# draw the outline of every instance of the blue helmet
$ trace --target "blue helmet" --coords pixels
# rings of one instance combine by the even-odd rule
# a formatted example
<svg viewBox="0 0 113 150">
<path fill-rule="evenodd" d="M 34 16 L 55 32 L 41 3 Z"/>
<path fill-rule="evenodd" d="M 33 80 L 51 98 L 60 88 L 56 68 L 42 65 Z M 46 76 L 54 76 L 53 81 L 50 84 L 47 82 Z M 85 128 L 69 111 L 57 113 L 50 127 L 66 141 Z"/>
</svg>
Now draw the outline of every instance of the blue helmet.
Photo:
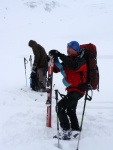
<svg viewBox="0 0 113 150">
<path fill-rule="evenodd" d="M 80 46 L 78 42 L 76 41 L 72 41 L 67 44 L 67 48 L 71 48 L 77 52 L 79 53 L 80 51 Z"/>
</svg>

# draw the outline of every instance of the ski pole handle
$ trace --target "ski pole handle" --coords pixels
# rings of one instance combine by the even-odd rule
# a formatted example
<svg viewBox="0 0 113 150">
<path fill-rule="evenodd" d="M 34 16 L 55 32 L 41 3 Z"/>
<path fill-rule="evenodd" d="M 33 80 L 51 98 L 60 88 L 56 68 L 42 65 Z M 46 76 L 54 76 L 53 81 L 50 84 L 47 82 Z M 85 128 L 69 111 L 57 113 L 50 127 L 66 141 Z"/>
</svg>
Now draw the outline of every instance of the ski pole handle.
<svg viewBox="0 0 113 150">
<path fill-rule="evenodd" d="M 24 61 L 25 73 L 26 85 L 27 87 L 27 80 L 26 69 L 26 65 L 28 62 L 26 58 L 24 56 Z"/>
<path fill-rule="evenodd" d="M 26 70 L 26 65 L 28 62 L 26 58 L 24 56 L 24 64 Z"/>
<path fill-rule="evenodd" d="M 32 55 L 30 55 L 30 58 L 29 58 L 31 70 L 32 70 Z"/>
</svg>

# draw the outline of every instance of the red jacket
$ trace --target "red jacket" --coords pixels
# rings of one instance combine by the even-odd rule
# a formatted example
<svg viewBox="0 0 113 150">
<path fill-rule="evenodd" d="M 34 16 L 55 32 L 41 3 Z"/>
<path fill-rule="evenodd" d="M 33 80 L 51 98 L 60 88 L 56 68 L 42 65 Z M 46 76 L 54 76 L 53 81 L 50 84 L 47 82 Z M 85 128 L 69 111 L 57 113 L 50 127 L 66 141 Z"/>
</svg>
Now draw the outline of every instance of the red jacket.
<svg viewBox="0 0 113 150">
<path fill-rule="evenodd" d="M 87 77 L 87 67 L 86 62 L 84 58 L 80 58 L 79 56 L 67 56 L 63 54 L 62 55 L 60 58 L 62 60 L 62 64 L 64 71 L 66 75 L 65 81 L 66 80 L 70 85 L 70 86 L 66 88 L 67 92 L 76 91 L 82 94 L 85 94 L 85 91 L 81 91 L 79 88 L 79 86 L 80 86 L 86 83 Z M 56 73 L 58 73 L 60 70 L 59 69 L 55 64 L 54 66 L 54 70 L 52 70 Z"/>
</svg>

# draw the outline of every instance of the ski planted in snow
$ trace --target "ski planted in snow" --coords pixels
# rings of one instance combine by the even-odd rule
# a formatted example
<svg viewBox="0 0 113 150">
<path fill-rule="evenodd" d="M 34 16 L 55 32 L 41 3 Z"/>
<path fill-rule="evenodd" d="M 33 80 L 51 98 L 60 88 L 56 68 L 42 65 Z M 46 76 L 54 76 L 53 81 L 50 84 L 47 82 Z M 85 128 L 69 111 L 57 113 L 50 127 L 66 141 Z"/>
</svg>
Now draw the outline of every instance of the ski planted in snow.
<svg viewBox="0 0 113 150">
<path fill-rule="evenodd" d="M 46 86 L 47 90 L 47 102 L 46 100 L 47 109 L 46 124 L 47 127 L 51 127 L 51 115 L 52 101 L 52 87 L 53 73 L 54 59 L 53 57 L 50 57 L 50 59 L 48 63 L 48 71 L 47 84 L 47 88 Z"/>
</svg>

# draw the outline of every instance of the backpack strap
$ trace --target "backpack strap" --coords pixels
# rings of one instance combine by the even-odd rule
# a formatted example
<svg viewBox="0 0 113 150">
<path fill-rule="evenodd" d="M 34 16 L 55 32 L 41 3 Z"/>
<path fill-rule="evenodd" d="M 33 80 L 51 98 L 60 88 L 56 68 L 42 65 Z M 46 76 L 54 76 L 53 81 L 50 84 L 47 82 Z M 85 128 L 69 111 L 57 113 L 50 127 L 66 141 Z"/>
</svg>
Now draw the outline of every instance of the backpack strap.
<svg viewBox="0 0 113 150">
<path fill-rule="evenodd" d="M 85 49 L 83 48 L 81 49 L 80 50 L 79 57 L 82 58 L 83 58 L 85 51 Z"/>
<path fill-rule="evenodd" d="M 70 85 L 65 79 L 66 75 L 63 69 L 63 67 L 59 61 L 58 57 L 55 58 L 55 63 L 56 65 L 59 69 L 64 78 L 62 80 L 63 84 L 67 87 L 71 86 Z"/>
<path fill-rule="evenodd" d="M 97 65 L 98 77 L 98 86 L 97 90 L 99 93 L 99 69 Z"/>
</svg>

